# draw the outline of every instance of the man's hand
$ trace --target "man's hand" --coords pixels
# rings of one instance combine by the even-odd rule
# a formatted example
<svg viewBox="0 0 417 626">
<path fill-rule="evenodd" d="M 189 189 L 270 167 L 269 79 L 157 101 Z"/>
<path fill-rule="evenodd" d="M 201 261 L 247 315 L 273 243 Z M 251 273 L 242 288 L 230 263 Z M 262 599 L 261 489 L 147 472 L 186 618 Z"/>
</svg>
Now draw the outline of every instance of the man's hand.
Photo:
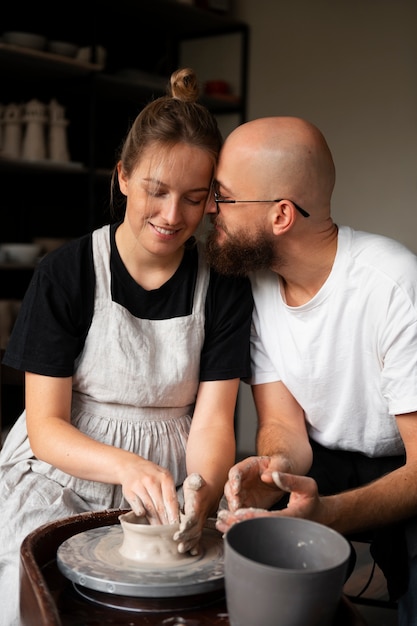
<svg viewBox="0 0 417 626">
<path fill-rule="evenodd" d="M 224 491 L 230 511 L 235 511 L 241 508 L 259 508 L 268 509 L 282 497 L 283 491 L 277 487 L 273 480 L 272 475 L 273 471 L 280 471 L 288 469 L 287 463 L 283 462 L 280 457 L 254 456 L 246 459 L 236 464 L 230 469 L 227 482 Z"/>
<path fill-rule="evenodd" d="M 287 507 L 282 515 L 307 519 L 322 523 L 324 505 L 322 500 L 319 495 L 317 484 L 314 479 L 304 476 L 300 476 L 278 472 L 272 472 L 272 478 L 275 484 L 283 491 L 290 493 L 290 497 Z"/>
<path fill-rule="evenodd" d="M 297 517 L 320 522 L 322 515 L 322 501 L 319 496 L 316 482 L 311 478 L 303 476 L 297 476 L 280 472 L 272 472 L 271 477 L 274 484 L 283 492 L 290 492 L 290 498 L 286 509 L 275 511 L 271 511 L 254 507 L 240 508 L 233 511 L 227 510 L 223 510 L 219 511 L 216 523 L 216 527 L 220 532 L 225 533 L 234 524 L 247 519 L 262 517 Z"/>
</svg>

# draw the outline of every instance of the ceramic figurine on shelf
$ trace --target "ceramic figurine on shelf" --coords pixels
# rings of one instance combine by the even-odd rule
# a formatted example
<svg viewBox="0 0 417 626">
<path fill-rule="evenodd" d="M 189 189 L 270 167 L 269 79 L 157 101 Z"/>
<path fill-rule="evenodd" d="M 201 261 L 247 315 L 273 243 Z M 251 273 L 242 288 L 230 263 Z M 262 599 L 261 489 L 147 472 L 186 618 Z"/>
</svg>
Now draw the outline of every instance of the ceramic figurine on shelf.
<svg viewBox="0 0 417 626">
<path fill-rule="evenodd" d="M 44 160 L 46 156 L 45 127 L 48 120 L 46 113 L 46 105 L 35 98 L 26 103 L 23 120 L 26 124 L 23 141 L 22 158 L 29 160 Z"/>
<path fill-rule="evenodd" d="M 22 106 L 15 103 L 10 103 L 5 107 L 3 120 L 4 124 L 3 131 L 3 138 L 2 155 L 6 157 L 15 158 L 19 158 L 21 155 L 22 141 Z"/>
<path fill-rule="evenodd" d="M 4 132 L 4 121 L 5 105 L 1 103 L 0 104 L 0 154 L 1 156 L 3 150 Z"/>
<path fill-rule="evenodd" d="M 49 105 L 49 123 L 48 154 L 50 159 L 54 161 L 65 162 L 70 161 L 70 155 L 68 150 L 67 141 L 66 128 L 69 122 L 65 117 L 65 110 L 63 106 L 59 104 L 56 99 L 52 99 Z"/>
</svg>

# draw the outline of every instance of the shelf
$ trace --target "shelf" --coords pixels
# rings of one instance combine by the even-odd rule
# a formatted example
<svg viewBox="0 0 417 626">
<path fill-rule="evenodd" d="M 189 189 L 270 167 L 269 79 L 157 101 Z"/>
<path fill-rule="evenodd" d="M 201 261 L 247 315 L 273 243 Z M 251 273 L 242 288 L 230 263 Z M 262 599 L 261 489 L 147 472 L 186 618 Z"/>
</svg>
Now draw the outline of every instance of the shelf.
<svg viewBox="0 0 417 626">
<path fill-rule="evenodd" d="M 3 72 L 15 73 L 17 71 L 21 72 L 36 71 L 37 74 L 46 75 L 52 78 L 55 75 L 62 77 L 62 73 L 69 75 L 76 75 L 80 76 L 101 71 L 103 66 L 87 62 L 80 61 L 76 59 L 62 56 L 51 53 L 0 42 L 0 67 Z"/>
<path fill-rule="evenodd" d="M 74 173 L 88 173 L 88 168 L 81 163 L 73 162 L 58 162 L 50 160 L 35 161 L 22 159 L 12 159 L 4 157 L 3 158 L 0 153 L 0 168 L 5 171 L 27 171 L 40 172 L 45 171 L 49 172 Z"/>
<path fill-rule="evenodd" d="M 16 270 L 33 271 L 37 265 L 37 262 L 32 264 L 12 262 L 0 262 L 0 271 L 6 270 L 8 271 L 12 270 Z"/>
<path fill-rule="evenodd" d="M 0 75 L 3 87 L 0 106 L 11 104 L 24 105 L 34 99 L 48 106 L 54 98 L 65 109 L 66 135 L 71 162 L 37 161 L 9 158 L 0 154 L 0 171 L 7 182 L 2 198 L 0 241 L 30 241 L 35 238 L 76 238 L 99 227 L 110 220 L 110 185 L 120 145 L 140 110 L 153 99 L 165 94 L 171 73 L 181 65 L 190 63 L 201 82 L 201 102 L 219 117 L 219 126 L 244 122 L 246 115 L 248 28 L 246 24 L 226 14 L 172 0 L 119 0 L 116 9 L 113 0 L 92 0 L 88 8 L 84 0 L 74 0 L 61 6 L 54 0 L 40 0 L 22 9 L 20 5 L 9 3 L 2 24 L 2 32 L 16 31 L 40 34 L 48 41 L 72 42 L 81 49 L 91 47 L 94 59 L 99 59 L 100 47 L 105 51 L 106 64 L 88 62 L 42 50 L 22 47 L 0 40 Z M 34 268 L 20 265 L 1 264 L 0 298 L 22 296 Z M 220 66 L 234 95 L 204 94 L 204 83 L 216 76 Z M 42 131 L 49 152 L 49 123 L 47 119 Z M 28 128 L 23 120 L 18 141 L 23 141 Z M 217 57 L 203 51 L 209 37 L 208 48 L 217 49 Z M 183 51 L 186 46 L 193 49 L 187 61 Z M 224 59 L 232 61 L 222 66 Z"/>
<path fill-rule="evenodd" d="M 197 7 L 172 0 L 141 0 L 140 5 L 140 23 L 157 24 L 158 30 L 169 33 L 170 37 L 174 37 L 178 39 L 195 38 L 242 31 L 248 29 L 246 24 L 227 15 L 210 10 Z M 138 0 L 125 0 L 122 4 L 118 4 L 118 14 L 122 24 L 127 22 L 138 10 Z M 114 4 L 112 0 L 99 0 L 100 10 L 114 12 Z"/>
<path fill-rule="evenodd" d="M 102 73 L 95 77 L 96 90 L 99 95 L 109 100 L 119 100 L 122 98 L 137 103 L 140 97 L 146 102 L 152 98 L 161 96 L 165 93 L 167 84 L 169 79 L 158 76 L 149 75 L 145 78 L 129 78 L 129 76 L 119 75 L 113 75 Z M 239 109 L 241 105 L 241 97 L 230 95 L 209 96 L 202 93 L 200 101 L 215 113 L 220 112 L 233 112 Z"/>
<path fill-rule="evenodd" d="M 104 97 L 108 101 L 119 101 L 125 99 L 136 103 L 139 99 L 143 99 L 144 103 L 154 97 L 158 97 L 164 94 L 168 79 L 164 79 L 155 75 L 155 79 L 132 80 L 127 77 L 114 74 L 109 74 L 103 73 L 98 75 L 94 79 L 96 92 L 99 97 Z"/>
</svg>

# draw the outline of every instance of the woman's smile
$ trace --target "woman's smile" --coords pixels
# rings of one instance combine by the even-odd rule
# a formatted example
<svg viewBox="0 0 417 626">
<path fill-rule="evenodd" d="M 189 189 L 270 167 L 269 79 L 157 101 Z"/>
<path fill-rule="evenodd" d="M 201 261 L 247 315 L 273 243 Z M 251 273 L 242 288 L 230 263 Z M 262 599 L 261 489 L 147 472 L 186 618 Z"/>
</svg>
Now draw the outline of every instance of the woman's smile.
<svg viewBox="0 0 417 626">
<path fill-rule="evenodd" d="M 149 222 L 149 224 L 157 233 L 165 238 L 171 238 L 175 236 L 182 229 L 171 229 L 166 227 L 162 227 L 152 223 L 153 222 Z"/>
</svg>

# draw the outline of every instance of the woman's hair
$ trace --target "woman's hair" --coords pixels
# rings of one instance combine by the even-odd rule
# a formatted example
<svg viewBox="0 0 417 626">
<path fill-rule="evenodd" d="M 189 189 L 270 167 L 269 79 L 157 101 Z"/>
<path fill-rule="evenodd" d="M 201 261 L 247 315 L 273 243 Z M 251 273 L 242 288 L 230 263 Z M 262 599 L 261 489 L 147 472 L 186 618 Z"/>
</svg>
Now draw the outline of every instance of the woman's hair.
<svg viewBox="0 0 417 626">
<path fill-rule="evenodd" d="M 197 147 L 207 152 L 212 159 L 214 169 L 223 140 L 215 118 L 206 107 L 197 102 L 200 93 L 198 81 L 195 72 L 188 67 L 174 71 L 167 86 L 167 94 L 149 103 L 143 108 L 134 121 L 123 143 L 118 160 L 125 174 L 129 177 L 137 166 L 146 148 L 152 144 L 158 144 L 162 147 L 172 147 L 179 143 Z M 116 168 L 113 173 L 111 187 L 111 205 L 114 214 L 116 208 L 116 193 L 118 189 Z M 125 204 L 125 199 L 123 195 L 123 209 Z"/>
</svg>

